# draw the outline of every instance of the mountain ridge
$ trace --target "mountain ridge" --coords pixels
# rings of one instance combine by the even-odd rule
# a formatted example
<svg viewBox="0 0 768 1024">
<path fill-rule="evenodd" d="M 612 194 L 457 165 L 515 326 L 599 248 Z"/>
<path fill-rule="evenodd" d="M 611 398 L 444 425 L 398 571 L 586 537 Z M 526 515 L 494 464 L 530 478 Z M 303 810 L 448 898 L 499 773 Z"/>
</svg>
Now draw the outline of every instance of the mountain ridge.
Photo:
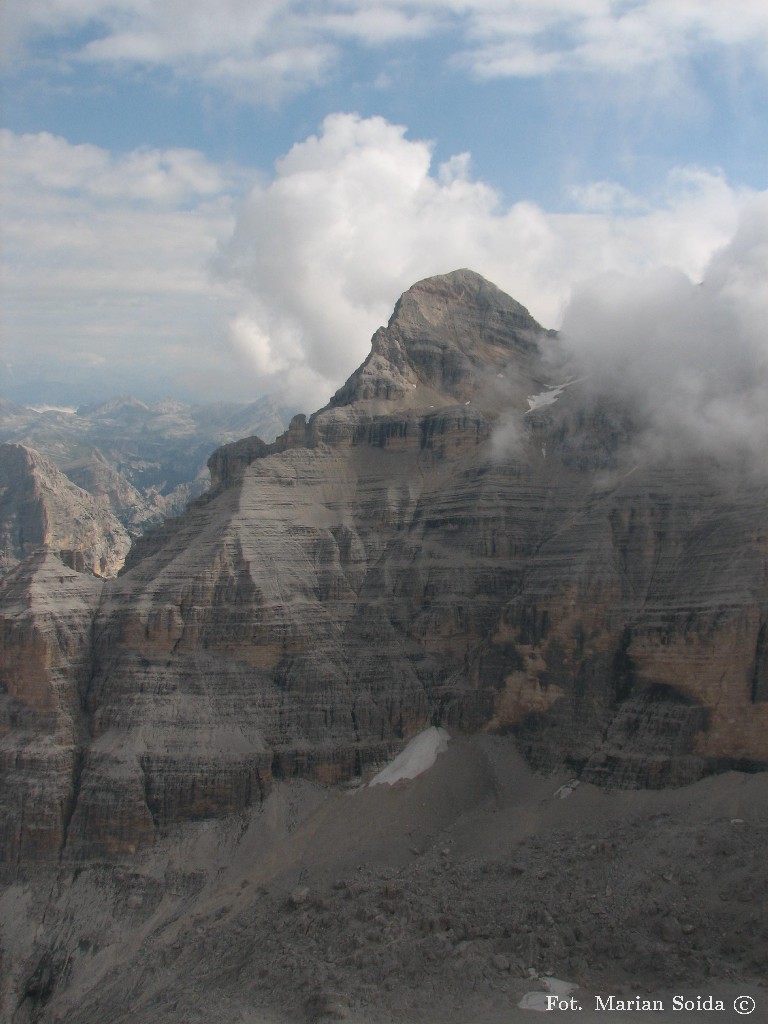
<svg viewBox="0 0 768 1024">
<path fill-rule="evenodd" d="M 629 787 L 681 785 L 731 766 L 761 768 L 768 762 L 765 627 L 767 552 L 761 526 L 767 488 L 753 481 L 734 494 L 699 462 L 637 465 L 629 422 L 575 384 L 534 407 L 529 399 L 558 382 L 556 340 L 515 303 L 477 275 L 462 271 L 418 284 L 403 296 L 387 327 L 374 334 L 371 355 L 327 405 L 308 418 L 300 416 L 270 445 L 253 436 L 219 449 L 210 459 L 212 487 L 179 518 L 152 531 L 135 545 L 121 576 L 105 588 L 93 618 L 88 688 L 81 697 L 90 737 L 79 749 L 79 784 L 61 855 L 75 859 L 125 853 L 178 823 L 238 813 L 264 800 L 277 779 L 296 778 L 352 784 L 381 765 L 406 739 L 430 724 L 462 731 L 510 732 L 538 770 L 568 769 L 582 779 Z"/>
<path fill-rule="evenodd" d="M 579 985 L 587 1008 L 590 992 L 681 990 L 681 980 L 728 999 L 763 993 L 768 933 L 757 904 L 765 894 L 766 787 L 768 783 L 768 546 L 766 481 L 682 452 L 644 455 L 630 411 L 564 372 L 559 343 L 551 332 L 504 327 L 474 302 L 485 286 L 461 274 L 423 288 L 413 301 L 443 305 L 404 324 L 410 298 L 373 340 L 378 356 L 351 375 L 340 403 L 297 418 L 271 444 L 249 436 L 211 455 L 212 488 L 134 543 L 121 575 L 108 581 L 68 567 L 51 545 L 36 546 L 0 579 L 0 1014 L 17 1024 L 46 1020 L 229 1024 L 234 1019 L 306 1024 L 349 1016 L 364 1023 L 522 1021 L 553 975 Z M 366 785 L 411 741 L 431 736 L 448 743 L 430 768 L 395 785 Z"/>
</svg>

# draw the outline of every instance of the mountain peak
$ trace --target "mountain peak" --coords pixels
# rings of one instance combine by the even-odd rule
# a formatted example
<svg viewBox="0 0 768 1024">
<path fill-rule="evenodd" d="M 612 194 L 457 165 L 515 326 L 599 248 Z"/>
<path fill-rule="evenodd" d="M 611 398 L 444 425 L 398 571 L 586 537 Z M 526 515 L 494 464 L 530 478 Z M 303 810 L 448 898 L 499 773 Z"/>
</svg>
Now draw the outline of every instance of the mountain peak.
<svg viewBox="0 0 768 1024">
<path fill-rule="evenodd" d="M 468 401 L 476 391 L 478 384 L 489 372 L 502 373 L 513 363 L 516 375 L 527 376 L 540 356 L 539 341 L 546 333 L 523 306 L 480 275 L 468 269 L 461 269 L 447 274 L 430 277 L 416 283 L 401 296 L 387 325 L 374 334 L 370 355 L 331 400 L 331 407 L 349 405 L 360 400 L 383 399 L 389 401 L 408 397 L 408 404 L 413 404 L 411 392 L 428 387 L 431 399 L 447 402 Z"/>
<path fill-rule="evenodd" d="M 446 274 L 432 276 L 419 281 L 406 290 L 396 304 L 390 324 L 399 319 L 408 308 L 414 305 L 430 314 L 439 310 L 447 311 L 454 307 L 470 306 L 503 312 L 508 316 L 518 318 L 520 328 L 541 329 L 525 307 L 479 274 L 466 267 Z"/>
</svg>

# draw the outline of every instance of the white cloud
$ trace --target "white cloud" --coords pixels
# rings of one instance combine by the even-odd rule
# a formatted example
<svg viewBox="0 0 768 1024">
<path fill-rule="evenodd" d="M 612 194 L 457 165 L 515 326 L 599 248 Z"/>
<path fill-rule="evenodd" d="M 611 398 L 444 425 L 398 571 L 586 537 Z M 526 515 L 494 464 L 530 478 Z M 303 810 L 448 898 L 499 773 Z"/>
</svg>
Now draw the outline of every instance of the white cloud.
<svg viewBox="0 0 768 1024">
<path fill-rule="evenodd" d="M 768 385 L 768 192 L 746 202 L 731 242 L 714 253 L 699 283 L 671 269 L 657 269 L 644 275 L 602 274 L 579 287 L 565 314 L 563 332 L 580 365 L 579 372 L 589 375 L 585 387 L 615 397 L 627 410 L 633 410 L 643 428 L 642 449 L 656 456 L 696 452 L 744 467 L 744 456 L 764 477 L 768 472 L 768 407 L 765 401 Z"/>
<path fill-rule="evenodd" d="M 202 197 L 216 197 L 231 186 L 233 174 L 209 162 L 200 152 L 189 149 L 159 149 L 141 148 L 118 158 L 98 146 L 87 144 L 74 145 L 62 138 L 46 132 L 22 135 L 0 130 L 0 149 L 4 155 L 4 175 L 7 186 L 13 194 L 38 188 L 55 193 L 77 192 L 93 198 L 132 200 L 167 206 L 177 206 L 189 201 L 199 202 Z"/>
<path fill-rule="evenodd" d="M 228 323 L 229 338 L 235 350 L 243 354 L 260 375 L 271 376 L 288 368 L 288 362 L 284 355 L 275 351 L 270 338 L 253 319 L 244 314 L 233 318 Z"/>
<path fill-rule="evenodd" d="M 214 398 L 237 378 L 237 394 L 255 396 L 271 387 L 288 387 L 308 411 L 320 406 L 367 355 L 371 334 L 388 319 L 398 295 L 418 279 L 466 266 L 480 272 L 518 299 L 547 327 L 558 326 L 564 309 L 585 280 L 608 272 L 659 281 L 654 275 L 669 267 L 678 274 L 660 290 L 662 308 L 670 308 L 700 280 L 736 305 L 755 305 L 754 326 L 765 307 L 765 251 L 768 228 L 765 196 L 734 189 L 718 172 L 686 167 L 673 172 L 658 195 L 637 197 L 607 181 L 584 186 L 574 213 L 551 213 L 532 203 L 505 204 L 492 187 L 472 177 L 470 156 L 465 152 L 434 167 L 430 142 L 408 139 L 406 129 L 381 119 L 336 113 L 325 120 L 319 133 L 295 145 L 278 163 L 272 180 L 255 186 L 237 210 L 234 197 L 243 189 L 243 170 L 216 166 L 195 151 L 142 149 L 117 157 L 96 146 L 76 146 L 52 135 L 1 135 L 7 187 L 4 216 L 7 355 L 13 360 L 83 364 L 83 352 L 104 359 L 106 369 L 151 377 L 158 372 L 195 381 L 200 393 Z M 626 297 L 620 286 L 608 283 L 605 294 L 617 293 L 616 310 Z"/>
<path fill-rule="evenodd" d="M 768 213 L 768 193 L 764 193 L 747 206 L 740 219 L 738 229 L 729 244 L 715 255 L 707 270 L 708 282 L 733 301 L 745 307 L 753 306 L 758 309 L 768 309 Z M 768 318 L 764 318 L 759 327 L 764 334 Z"/>
<path fill-rule="evenodd" d="M 75 145 L 48 133 L 17 135 L 5 130 L 0 133 L 3 172 L 6 255 L 11 269 L 11 281 L 20 284 L 29 283 L 29 274 L 45 266 L 51 275 L 45 284 L 61 283 L 71 288 L 75 274 L 88 268 L 90 279 L 82 278 L 79 287 L 98 289 L 104 281 L 130 292 L 156 288 L 189 292 L 206 283 L 206 262 L 232 221 L 230 197 L 240 177 L 212 164 L 200 153 L 190 150 L 136 150 L 118 158 L 94 145 Z"/>
<path fill-rule="evenodd" d="M 720 48 L 738 48 L 765 67 L 764 51 L 768 38 L 768 10 L 757 0 L 734 0 L 726 6 L 718 0 L 640 0 L 629 3 L 618 0 L 519 0 L 510 4 L 479 0 L 468 5 L 467 37 L 475 41 L 463 53 L 463 62 L 481 77 L 529 76 L 559 71 L 605 71 L 622 75 L 639 70 L 668 65 Z"/>
<path fill-rule="evenodd" d="M 75 145 L 47 133 L 21 135 L 4 130 L 0 135 L 3 174 L 4 356 L 14 366 L 36 362 L 40 372 L 63 373 L 54 366 L 83 366 L 82 351 L 89 352 L 88 365 L 102 363 L 119 383 L 121 371 L 129 372 L 134 383 L 140 375 L 150 380 L 153 373 L 180 377 L 186 368 L 174 364 L 173 345 L 186 345 L 189 364 L 212 358 L 212 343 L 230 299 L 221 283 L 212 281 L 208 267 L 220 240 L 232 232 L 232 193 L 241 188 L 241 171 L 216 166 L 196 151 L 140 149 L 118 157 L 94 145 Z"/>
<path fill-rule="evenodd" d="M 637 275 L 668 266 L 697 281 L 713 256 L 731 238 L 749 194 L 737 192 L 716 172 L 683 168 L 671 174 L 662 195 L 642 200 L 604 181 L 584 190 L 590 211 L 554 215 L 529 202 L 504 206 L 494 190 L 470 177 L 469 157 L 464 153 L 433 169 L 429 143 L 407 139 L 405 129 L 380 119 L 337 113 L 326 119 L 320 133 L 297 145 L 278 163 L 274 180 L 253 190 L 243 206 L 233 235 L 223 248 L 219 268 L 224 279 L 240 284 L 241 314 L 254 328 L 253 365 L 262 371 L 270 365 L 283 381 L 301 370 L 308 408 L 319 406 L 367 354 L 372 331 L 387 320 L 397 296 L 417 279 L 467 266 L 483 274 L 527 306 L 545 326 L 557 326 L 574 288 L 584 279 L 609 271 Z M 247 350 L 242 330 L 234 340 L 240 351 Z"/>
<path fill-rule="evenodd" d="M 648 210 L 648 204 L 634 195 L 626 188 L 615 182 L 607 181 L 598 181 L 579 186 L 573 186 L 570 190 L 571 197 L 578 206 L 585 211 L 605 213 L 636 210 L 634 211 Z"/>
<path fill-rule="evenodd" d="M 282 93 L 316 85 L 340 59 L 345 44 L 351 39 L 370 46 L 443 34 L 453 48 L 456 61 L 479 77 L 539 76 L 556 71 L 598 71 L 623 76 L 651 68 L 677 72 L 687 59 L 719 50 L 737 51 L 742 62 L 767 70 L 768 8 L 759 0 L 633 0 L 445 0 L 330 0 L 320 5 L 304 0 L 221 0 L 213 6 L 208 0 L 32 0 L 7 6 L 3 32 L 16 52 L 40 38 L 61 35 L 74 60 L 125 62 L 168 67 L 233 89 L 244 97 L 244 82 L 253 84 L 252 100 L 275 101 Z M 84 30 L 90 37 L 80 46 L 67 42 Z M 645 86 L 651 87 L 655 79 L 645 76 Z"/>
</svg>

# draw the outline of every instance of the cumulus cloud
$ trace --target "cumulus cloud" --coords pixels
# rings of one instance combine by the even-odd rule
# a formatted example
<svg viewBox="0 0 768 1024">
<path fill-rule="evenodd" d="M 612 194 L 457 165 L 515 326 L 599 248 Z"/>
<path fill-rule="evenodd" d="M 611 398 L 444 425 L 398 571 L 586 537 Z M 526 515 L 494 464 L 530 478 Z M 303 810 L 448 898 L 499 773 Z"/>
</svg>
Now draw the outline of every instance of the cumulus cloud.
<svg viewBox="0 0 768 1024">
<path fill-rule="evenodd" d="M 637 196 L 611 182 L 594 182 L 574 193 L 571 213 L 551 213 L 530 202 L 509 203 L 472 173 L 471 156 L 460 153 L 436 165 L 429 141 L 409 138 L 405 128 L 375 117 L 335 114 L 278 162 L 271 180 L 258 182 L 245 197 L 243 169 L 217 166 L 195 151 L 141 149 L 118 157 L 96 146 L 77 146 L 46 133 L 24 136 L 2 133 L 3 165 L 7 181 L 4 215 L 5 356 L 18 366 L 30 362 L 112 372 L 121 390 L 164 377 L 163 391 L 178 391 L 184 381 L 202 397 L 256 397 L 268 390 L 285 389 L 308 413 L 322 404 L 366 356 L 373 332 L 388 319 L 398 295 L 418 279 L 467 266 L 478 271 L 526 305 L 545 327 L 564 326 L 584 358 L 618 388 L 626 380 L 640 381 L 638 393 L 700 396 L 713 432 L 760 402 L 768 285 L 766 195 L 733 188 L 716 169 L 678 168 L 655 196 Z M 737 394 L 737 378 L 755 385 L 742 403 L 721 404 L 722 394 Z"/>
<path fill-rule="evenodd" d="M 19 188 L 29 190 L 35 186 L 62 194 L 73 191 L 93 198 L 131 200 L 167 206 L 176 206 L 220 194 L 230 186 L 233 174 L 212 163 L 197 150 L 178 148 L 162 149 L 140 148 L 117 158 L 105 149 L 89 144 L 73 144 L 48 132 L 20 135 L 2 129 L 0 141 L 5 161 L 4 175 L 8 186 L 16 193 Z"/>
<path fill-rule="evenodd" d="M 682 168 L 670 174 L 663 193 L 652 202 L 605 182 L 581 190 L 574 213 L 552 214 L 527 201 L 506 206 L 490 186 L 472 178 L 469 155 L 460 154 L 434 167 L 429 142 L 408 139 L 405 129 L 380 119 L 338 113 L 327 118 L 319 133 L 298 144 L 278 163 L 273 181 L 255 186 L 242 207 L 235 230 L 221 252 L 218 267 L 221 277 L 241 288 L 239 313 L 231 325 L 231 340 L 240 352 L 251 352 L 254 369 L 270 371 L 282 387 L 300 372 L 308 409 L 321 404 L 367 354 L 371 333 L 388 319 L 397 295 L 420 278 L 467 266 L 485 275 L 528 307 L 545 326 L 558 326 L 574 288 L 583 280 L 606 271 L 636 275 L 667 267 L 698 281 L 714 254 L 730 240 L 751 193 L 734 191 L 718 172 Z"/>
<path fill-rule="evenodd" d="M 691 451 L 728 460 L 742 460 L 746 455 L 765 475 L 768 465 L 768 193 L 761 194 L 745 205 L 732 240 L 713 254 L 699 282 L 678 271 L 662 268 L 638 277 L 613 273 L 596 277 L 578 288 L 565 314 L 562 333 L 582 372 L 589 375 L 587 387 L 603 395 L 610 394 L 634 414 L 643 431 L 641 447 L 655 457 Z"/>
<path fill-rule="evenodd" d="M 85 32 L 87 38 L 69 54 L 74 60 L 128 62 L 167 67 L 240 90 L 246 81 L 254 87 L 254 99 L 274 99 L 284 92 L 317 84 L 339 61 L 343 46 L 350 40 L 370 46 L 442 34 L 453 49 L 454 63 L 483 78 L 539 76 L 557 71 L 597 71 L 623 76 L 651 68 L 679 69 L 689 59 L 723 49 L 738 51 L 741 61 L 765 69 L 768 46 L 768 13 L 761 0 L 701 0 L 695 3 L 671 3 L 667 0 L 545 0 L 329 0 L 321 5 L 305 0 L 222 0 L 214 6 L 206 0 L 167 0 L 157 4 L 142 0 L 31 0 L 8 6 L 3 33 L 15 49 L 57 32 L 70 41 Z"/>
<path fill-rule="evenodd" d="M 255 365 L 277 364 L 296 370 L 303 365 L 316 376 L 318 391 L 311 397 L 325 401 L 326 391 L 340 383 L 365 356 L 372 331 L 388 317 L 395 298 L 409 284 L 434 269 L 450 271 L 477 253 L 479 238 L 472 238 L 475 223 L 491 222 L 499 199 L 491 189 L 466 177 L 466 161 L 455 160 L 432 176 L 430 147 L 427 143 L 407 141 L 404 129 L 379 118 L 363 119 L 350 115 L 333 115 L 325 120 L 322 133 L 296 145 L 278 164 L 273 182 L 255 187 L 242 209 L 235 232 L 223 250 L 219 266 L 227 280 L 237 280 L 243 289 L 243 315 L 257 328 L 254 356 Z M 236 344 L 242 345 L 241 321 L 236 321 Z"/>
</svg>

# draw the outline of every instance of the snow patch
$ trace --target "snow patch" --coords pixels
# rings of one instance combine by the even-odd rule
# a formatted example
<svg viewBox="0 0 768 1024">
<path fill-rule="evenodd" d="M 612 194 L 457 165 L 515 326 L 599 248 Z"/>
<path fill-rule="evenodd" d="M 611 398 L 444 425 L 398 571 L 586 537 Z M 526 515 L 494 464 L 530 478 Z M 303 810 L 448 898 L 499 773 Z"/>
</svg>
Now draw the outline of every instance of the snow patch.
<svg viewBox="0 0 768 1024">
<path fill-rule="evenodd" d="M 552 405 L 562 393 L 567 384 L 562 384 L 550 388 L 544 392 L 531 396 L 527 396 L 529 408 L 526 414 L 547 406 Z"/>
<path fill-rule="evenodd" d="M 563 799 L 569 797 L 580 784 L 579 779 L 573 779 L 561 786 L 555 791 L 554 796 Z"/>
<path fill-rule="evenodd" d="M 367 785 L 372 786 L 386 783 L 391 786 L 402 779 L 412 779 L 431 768 L 439 754 L 446 751 L 450 737 L 446 730 L 436 727 L 430 727 L 413 738 L 394 760 L 375 776 Z"/>
<path fill-rule="evenodd" d="M 557 400 L 565 389 L 585 378 L 577 378 L 558 385 L 549 385 L 546 390 L 538 394 L 527 397 L 529 408 L 526 412 L 525 415 L 544 407 L 551 405 Z"/>
<path fill-rule="evenodd" d="M 75 415 L 77 411 L 75 407 L 51 405 L 47 404 L 35 406 L 28 406 L 27 408 L 36 413 L 40 414 L 44 414 L 48 412 L 54 412 L 71 415 Z"/>
</svg>

